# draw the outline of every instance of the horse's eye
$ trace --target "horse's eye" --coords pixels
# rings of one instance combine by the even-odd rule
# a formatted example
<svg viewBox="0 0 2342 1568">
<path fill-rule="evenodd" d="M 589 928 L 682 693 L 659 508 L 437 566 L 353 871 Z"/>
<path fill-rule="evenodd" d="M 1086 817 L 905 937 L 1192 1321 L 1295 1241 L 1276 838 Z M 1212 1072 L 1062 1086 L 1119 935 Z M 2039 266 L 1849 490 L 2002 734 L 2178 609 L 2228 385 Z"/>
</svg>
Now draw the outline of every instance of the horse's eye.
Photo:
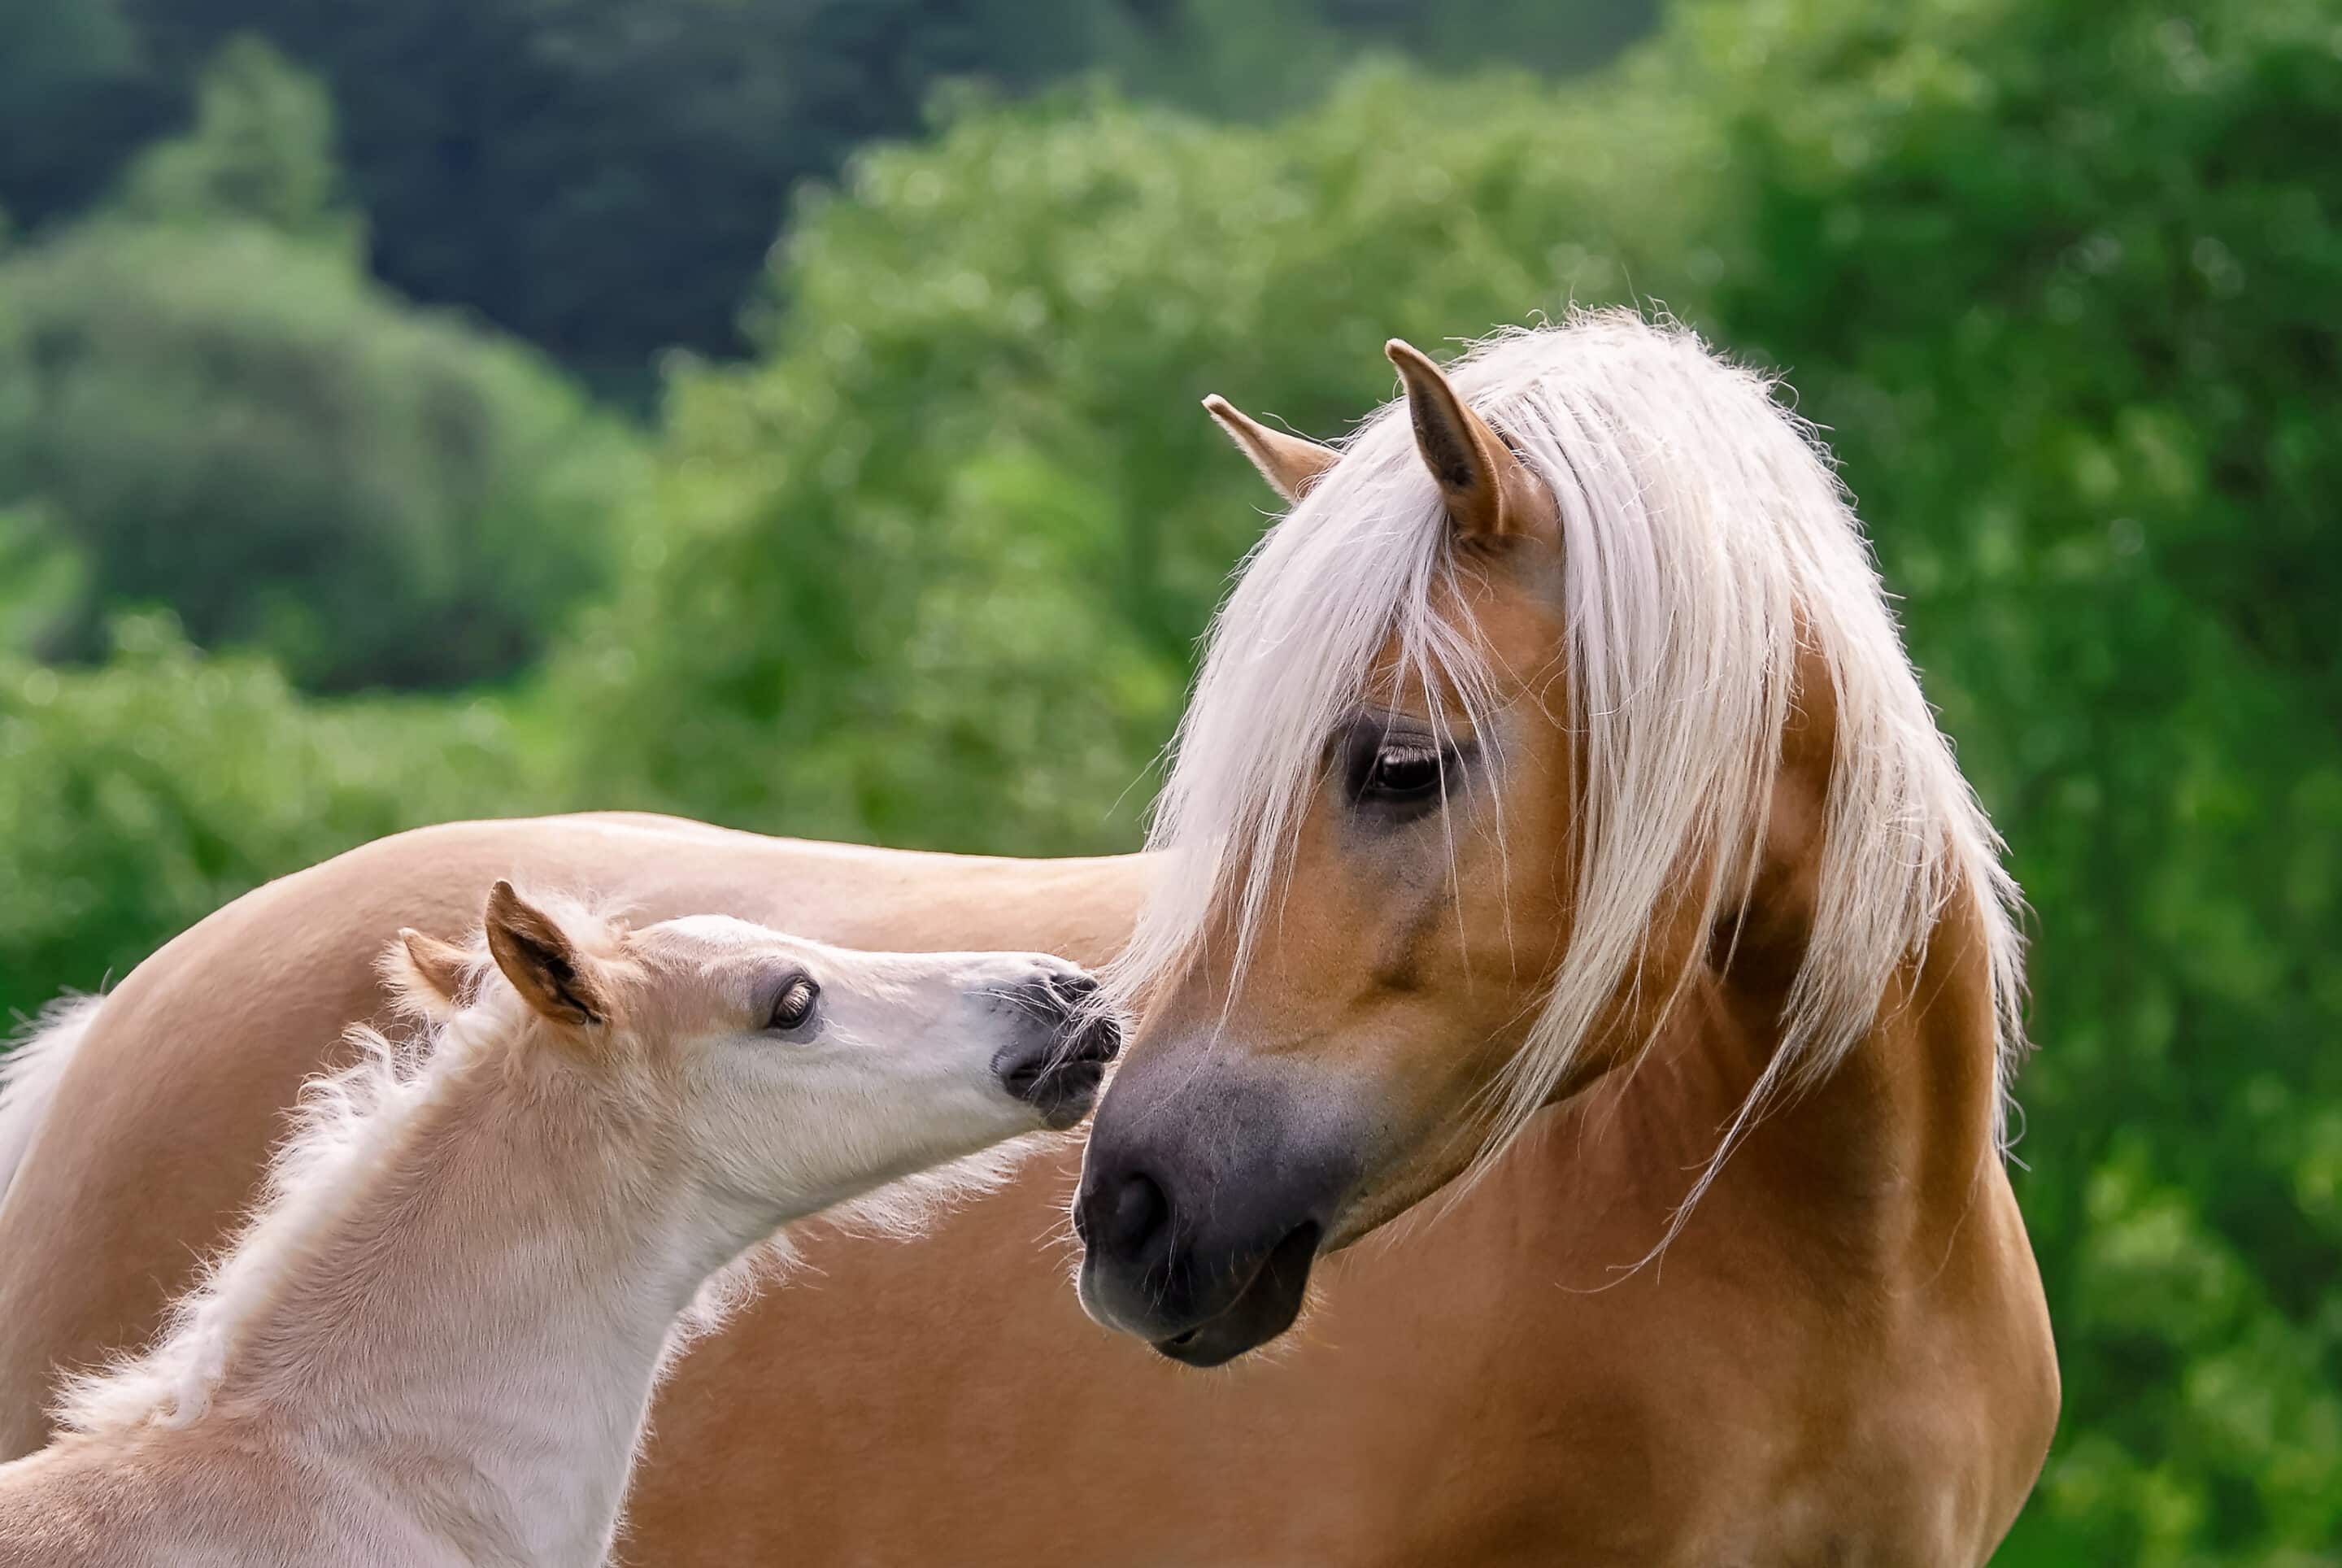
<svg viewBox="0 0 2342 1568">
<path fill-rule="evenodd" d="M 1366 820 L 1386 827 L 1401 826 L 1439 811 L 1462 781 L 1464 763 L 1470 754 L 1469 742 L 1446 742 L 1417 729 L 1396 727 L 1370 716 L 1355 722 L 1341 739 L 1336 764 L 1347 800 Z"/>
<path fill-rule="evenodd" d="M 808 977 L 799 976 L 786 986 L 776 1001 L 767 1027 L 774 1030 L 789 1030 L 800 1027 L 812 1016 L 820 988 Z"/>
<path fill-rule="evenodd" d="M 1409 801 L 1437 792 L 1442 783 L 1442 755 L 1436 748 L 1419 744 L 1389 744 L 1380 749 L 1374 756 L 1360 789 L 1361 798 L 1394 801 Z"/>
</svg>

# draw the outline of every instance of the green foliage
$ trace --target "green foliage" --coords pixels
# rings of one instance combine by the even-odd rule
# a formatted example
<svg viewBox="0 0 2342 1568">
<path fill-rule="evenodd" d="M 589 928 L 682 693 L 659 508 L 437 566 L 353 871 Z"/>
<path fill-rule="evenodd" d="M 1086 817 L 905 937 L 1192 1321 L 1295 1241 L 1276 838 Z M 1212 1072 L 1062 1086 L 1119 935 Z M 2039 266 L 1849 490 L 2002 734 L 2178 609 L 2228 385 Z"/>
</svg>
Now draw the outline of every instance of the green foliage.
<svg viewBox="0 0 2342 1568">
<path fill-rule="evenodd" d="M 145 83 L 136 33 L 119 0 L 0 0 L 0 204 L 35 220 L 75 206 L 93 198 L 125 152 L 158 129 L 168 113 Z"/>
<path fill-rule="evenodd" d="M 196 118 L 189 132 L 146 150 L 131 165 L 113 212 L 135 220 L 197 226 L 245 222 L 357 254 L 363 227 L 345 201 L 335 156 L 333 106 L 320 84 L 295 70 L 257 36 L 232 39 L 206 67 L 199 82 Z"/>
<path fill-rule="evenodd" d="M 48 639 L 58 621 L 57 606 L 73 603 L 83 593 L 81 565 L 72 551 L 58 541 L 52 525 L 36 506 L 0 508 L 0 654 L 25 654 Z"/>
<path fill-rule="evenodd" d="M 375 267 L 388 284 L 424 301 L 463 303 L 603 382 L 630 387 L 644 380 L 651 357 L 670 345 L 736 352 L 734 316 L 798 179 L 830 171 L 863 136 L 916 127 L 923 97 L 938 75 L 974 72 L 1018 86 L 1080 65 L 1086 31 L 1082 0 L 419 0 L 370 8 L 365 26 L 312 0 L 128 0 L 148 47 L 178 69 L 238 32 L 258 32 L 326 79 L 344 115 L 353 186 L 375 225 Z"/>
<path fill-rule="evenodd" d="M 1566 73 L 1596 65 L 1651 28 L 1657 6 L 1648 0 L 1175 0 L 1096 8 L 1096 67 L 1129 94 L 1222 116 L 1257 117 L 1309 105 L 1321 97 L 1324 85 L 1365 55 L 1402 55 L 1422 65 L 1460 71 L 1500 64 L 1546 73 Z"/>
<path fill-rule="evenodd" d="M 581 678 L 636 744 L 605 765 L 631 766 L 646 799 L 711 810 L 728 820 L 975 848 L 1059 851 L 1130 843 L 1147 759 L 1171 733 L 1197 635 L 1270 499 L 1195 404 L 1216 388 L 1304 429 L 1331 435 L 1392 388 L 1383 338 L 1477 333 L 1578 290 L 1608 294 L 1678 240 L 1659 208 L 1595 228 L 1585 216 L 1606 186 L 1682 162 L 1691 121 L 1644 115 L 1626 97 L 1560 106 L 1526 78 L 1451 88 L 1386 70 L 1362 76 L 1319 110 L 1278 129 L 1215 127 L 1097 95 L 962 113 L 933 146 L 881 150 L 856 163 L 849 196 L 801 212 L 765 317 L 770 356 L 756 369 L 686 377 L 672 402 L 665 488 L 633 548 L 627 592 Z M 1582 156 L 1606 124 L 1633 126 L 1608 160 Z"/>
<path fill-rule="evenodd" d="M 59 97 L 75 87 L 128 72 L 135 62 L 135 38 L 118 5 L 102 2 L 73 5 L 46 5 L 43 0 L 0 0 L 0 101 L 11 120 L 42 107 L 54 107 Z"/>
<path fill-rule="evenodd" d="M 273 649 L 304 686 L 440 685 L 514 670 L 539 648 L 568 603 L 602 577 L 606 516 L 631 482 L 631 438 L 529 356 L 446 321 L 419 316 L 361 280 L 343 256 L 254 226 L 104 224 L 90 225 L 0 260 L 0 505 L 35 505 L 87 563 L 87 597 L 68 613 L 60 648 L 84 648 L 106 606 L 156 601 L 172 606 L 205 646 L 253 643 Z"/>
<path fill-rule="evenodd" d="M 265 661 L 204 658 L 189 648 L 164 617 L 122 622 L 116 660 L 102 671 L 59 671 L 0 654 L 0 1020 L 36 1009 L 64 987 L 92 989 L 124 973 L 170 935 L 260 882 L 381 835 L 425 821 L 512 809 L 544 799 L 504 719 L 486 705 L 381 700 L 320 708 L 295 696 Z"/>
<path fill-rule="evenodd" d="M 1711 317 L 1726 340 L 1795 366 L 1807 408 L 1827 422 L 1907 607 L 1913 644 L 2039 911 L 2024 1197 L 2062 1332 L 2068 1433 L 2009 1561 L 2187 1563 L 2217 1550 L 2287 1562 L 2342 1542 L 2342 1312 L 2327 1286 L 2342 1271 L 2336 1106 L 2342 1105 L 2342 996 L 2326 956 L 2342 947 L 2342 578 L 2329 498 L 2342 486 L 2342 166 L 2302 151 L 2342 136 L 2342 69 L 2331 5 L 2247 0 L 2195 8 L 1944 3 L 1882 12 L 1816 5 L 1696 14 L 1694 83 L 1724 116 L 1745 235 Z"/>
</svg>

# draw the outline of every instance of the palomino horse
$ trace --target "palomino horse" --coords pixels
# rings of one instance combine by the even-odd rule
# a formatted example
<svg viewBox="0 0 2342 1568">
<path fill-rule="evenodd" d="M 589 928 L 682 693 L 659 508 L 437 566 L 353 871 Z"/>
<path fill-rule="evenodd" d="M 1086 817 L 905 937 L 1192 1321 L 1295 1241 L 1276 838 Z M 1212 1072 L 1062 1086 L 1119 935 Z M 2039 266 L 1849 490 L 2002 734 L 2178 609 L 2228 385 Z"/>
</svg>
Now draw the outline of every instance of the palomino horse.
<svg viewBox="0 0 2342 1568">
<path fill-rule="evenodd" d="M 0 1468 L 0 1558 L 53 1568 L 363 1565 L 583 1564 L 606 1559 L 660 1366 L 686 1335 L 711 1328 L 781 1227 L 841 1202 L 876 1203 L 896 1229 L 905 1177 L 1086 1113 L 1118 1039 L 1110 1022 L 1077 1028 L 1091 978 L 1040 954 L 870 954 L 827 949 L 721 916 L 687 917 L 639 930 L 533 905 L 500 880 L 470 951 L 407 930 L 385 956 L 390 980 L 425 1026 L 401 1044 L 360 1029 L 358 1063 L 309 1086 L 296 1131 L 271 1163 L 266 1201 L 147 1353 L 75 1383 L 62 1407 L 70 1435 Z"/>
<path fill-rule="evenodd" d="M 1007 1192 L 948 1218 L 921 1247 L 810 1246 L 823 1282 L 772 1294 L 693 1352 L 666 1385 L 630 1508 L 631 1556 L 646 1563 L 1977 1563 L 2007 1527 L 2035 1479 L 2056 1421 L 2058 1385 L 2041 1289 L 1998 1152 L 2017 951 L 1990 839 L 1924 705 L 1843 496 L 1771 388 L 1674 330 L 1609 316 L 1500 339 L 1448 380 L 1397 347 L 1407 392 L 1335 453 L 1214 409 L 1295 505 L 1248 567 L 1219 628 L 1149 857 L 1058 863 L 966 859 L 778 841 L 666 820 L 572 819 L 443 827 L 388 839 L 252 893 L 164 949 L 35 1060 L 12 1116 L 47 1110 L 0 1209 L 0 1437 L 32 1447 L 57 1374 L 149 1333 L 164 1297 L 246 1198 L 278 1116 L 341 1023 L 381 1005 L 352 952 L 420 908 L 452 929 L 498 874 L 592 886 L 651 917 L 715 908 L 854 946 L 1040 949 L 1105 960 L 1147 1011 L 1101 1111 L 1077 1220 L 1091 1240 L 1081 1287 L 1098 1317 L 1168 1353 L 1086 1326 L 1049 1247 L 1072 1190 L 1068 1152 L 1033 1161 Z M 1306 1275 L 1310 1311 L 1275 1357 L 1197 1374 L 1294 1321 Z"/>
</svg>

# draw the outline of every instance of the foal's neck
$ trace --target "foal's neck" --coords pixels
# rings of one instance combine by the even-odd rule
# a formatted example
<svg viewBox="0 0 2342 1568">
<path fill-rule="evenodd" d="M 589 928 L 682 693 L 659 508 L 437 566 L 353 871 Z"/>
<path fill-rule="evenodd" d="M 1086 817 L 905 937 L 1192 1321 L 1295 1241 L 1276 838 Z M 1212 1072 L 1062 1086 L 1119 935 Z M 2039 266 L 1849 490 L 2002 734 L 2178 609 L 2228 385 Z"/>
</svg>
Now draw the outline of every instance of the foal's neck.
<svg viewBox="0 0 2342 1568">
<path fill-rule="evenodd" d="M 468 1052 L 426 1069 L 433 1078 L 381 1134 L 378 1151 L 230 1346 L 213 1406 L 228 1419 L 255 1421 L 312 1457 L 395 1474 L 395 1496 L 427 1477 L 434 1513 L 456 1535 L 470 1532 L 525 1561 L 594 1563 L 606 1551 L 661 1359 L 676 1318 L 735 1245 L 688 1217 L 679 1180 L 661 1166 L 646 1130 L 578 1069 L 504 1048 Z"/>
</svg>

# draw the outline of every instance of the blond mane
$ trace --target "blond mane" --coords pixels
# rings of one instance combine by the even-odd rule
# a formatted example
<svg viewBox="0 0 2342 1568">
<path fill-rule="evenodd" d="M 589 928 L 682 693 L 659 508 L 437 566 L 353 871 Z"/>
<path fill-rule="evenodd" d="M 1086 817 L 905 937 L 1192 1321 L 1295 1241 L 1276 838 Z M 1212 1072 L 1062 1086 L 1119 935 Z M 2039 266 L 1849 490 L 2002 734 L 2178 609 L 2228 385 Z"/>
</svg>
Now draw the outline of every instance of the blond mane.
<svg viewBox="0 0 2342 1568">
<path fill-rule="evenodd" d="M 2019 891 L 2000 863 L 2001 848 L 1921 692 L 1849 500 L 1813 429 L 1785 407 L 1777 381 L 1722 360 L 1683 327 L 1614 310 L 1490 337 L 1448 370 L 1458 393 L 1508 441 L 1559 503 L 1565 563 L 1567 699 L 1581 790 L 1574 937 L 1499 1092 L 1488 1156 L 1503 1149 L 1568 1073 L 1611 1000 L 1628 983 L 1678 991 L 1691 973 L 1645 974 L 1646 938 L 1687 865 L 1711 868 L 1695 896 L 1703 929 L 1736 904 L 1753 876 L 1803 650 L 1826 667 L 1837 702 L 1837 740 L 1813 937 L 1780 1021 L 1781 1044 L 1723 1145 L 1772 1097 L 1821 1080 L 1870 1031 L 1895 968 L 1920 953 L 1950 900 L 1972 899 L 1986 930 L 1997 1030 L 1998 1141 L 2006 1148 L 2007 1081 L 2023 1048 Z M 1158 880 L 1109 989 L 1126 1006 L 1193 959 L 1216 910 L 1234 910 L 1239 970 L 1270 908 L 1277 869 L 1317 786 L 1326 739 L 1364 697 L 1378 655 L 1395 645 L 1404 671 L 1454 689 L 1476 723 L 1486 716 L 1491 680 L 1471 636 L 1439 612 L 1456 567 L 1439 496 L 1417 452 L 1403 397 L 1376 411 L 1343 445 L 1344 457 L 1264 537 L 1219 613 L 1153 821 L 1149 846 L 1188 862 Z"/>
</svg>

